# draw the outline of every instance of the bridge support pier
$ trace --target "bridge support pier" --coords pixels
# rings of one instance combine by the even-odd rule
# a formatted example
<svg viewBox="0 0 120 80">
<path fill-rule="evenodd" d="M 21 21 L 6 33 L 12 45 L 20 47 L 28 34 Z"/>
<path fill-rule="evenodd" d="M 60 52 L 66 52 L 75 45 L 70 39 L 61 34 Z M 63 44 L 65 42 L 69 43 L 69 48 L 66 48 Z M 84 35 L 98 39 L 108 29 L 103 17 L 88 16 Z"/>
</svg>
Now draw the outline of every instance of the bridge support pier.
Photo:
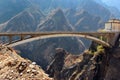
<svg viewBox="0 0 120 80">
<path fill-rule="evenodd" d="M 12 36 L 9 36 L 9 44 L 13 43 L 12 42 Z"/>
<path fill-rule="evenodd" d="M 23 35 L 21 35 L 20 38 L 20 40 L 24 40 L 25 36 Z"/>
<path fill-rule="evenodd" d="M 116 33 L 112 34 L 109 34 L 106 36 L 107 40 L 106 42 L 110 44 L 112 46 L 114 46 L 117 39 L 120 33 Z"/>
</svg>

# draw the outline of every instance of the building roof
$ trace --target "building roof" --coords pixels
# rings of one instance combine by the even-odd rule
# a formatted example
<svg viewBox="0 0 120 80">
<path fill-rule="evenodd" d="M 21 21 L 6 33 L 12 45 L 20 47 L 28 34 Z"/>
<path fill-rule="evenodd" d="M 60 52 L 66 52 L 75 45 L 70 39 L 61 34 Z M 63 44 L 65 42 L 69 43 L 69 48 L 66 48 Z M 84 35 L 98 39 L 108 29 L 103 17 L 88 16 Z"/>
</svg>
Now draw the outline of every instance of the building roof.
<svg viewBox="0 0 120 80">
<path fill-rule="evenodd" d="M 120 20 L 118 19 L 111 19 L 107 22 L 105 23 L 116 23 L 120 24 Z"/>
</svg>

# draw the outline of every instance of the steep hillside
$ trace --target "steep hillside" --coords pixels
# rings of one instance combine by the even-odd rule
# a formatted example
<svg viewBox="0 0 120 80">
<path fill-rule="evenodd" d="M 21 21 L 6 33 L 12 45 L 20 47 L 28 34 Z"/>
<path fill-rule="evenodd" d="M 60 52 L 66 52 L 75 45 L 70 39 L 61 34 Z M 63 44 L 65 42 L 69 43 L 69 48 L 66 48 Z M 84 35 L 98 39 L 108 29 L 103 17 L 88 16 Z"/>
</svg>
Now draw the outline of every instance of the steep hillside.
<svg viewBox="0 0 120 80">
<path fill-rule="evenodd" d="M 38 27 L 38 29 L 36 30 L 41 31 L 64 31 L 62 30 L 67 31 L 74 31 L 75 30 L 72 26 L 68 21 L 63 12 L 61 9 L 56 9 L 56 10 L 51 12 L 51 13 L 48 17 L 44 22 L 39 24 Z"/>
<path fill-rule="evenodd" d="M 67 17 L 74 26 L 77 32 L 78 31 L 95 31 L 99 29 L 99 28 L 103 28 L 104 24 L 103 26 L 103 22 L 99 16 L 94 16 L 90 14 L 86 11 L 83 9 L 79 10 L 69 9 L 65 11 Z"/>
<path fill-rule="evenodd" d="M 74 56 L 76 55 L 72 55 L 66 51 L 62 49 L 57 49 L 56 53 L 52 61 L 48 67 L 47 69 L 47 73 L 56 80 L 119 80 L 120 76 L 120 68 L 119 70 L 120 64 L 120 47 L 117 48 L 116 46 L 115 50 L 113 47 L 112 49 L 104 48 L 101 46 L 95 47 L 94 45 L 94 48 L 96 48 L 96 51 L 92 51 L 92 49 L 87 51 L 86 51 L 80 55 Z"/>
<path fill-rule="evenodd" d="M 14 31 L 15 32 L 20 31 L 18 32 L 23 32 L 28 31 L 26 32 L 31 31 L 35 31 L 37 27 L 37 26 L 44 17 L 44 16 L 40 10 L 38 8 L 34 7 L 32 7 L 25 9 L 25 10 L 13 17 L 11 19 L 4 23 L 0 25 L 1 29 L 2 32 L 6 31 L 7 32 L 13 32 Z"/>
<path fill-rule="evenodd" d="M 102 19 L 103 20 L 105 21 L 112 17 L 112 15 L 110 11 L 108 10 L 110 9 L 108 9 L 102 5 L 100 4 L 99 4 L 93 0 L 80 0 L 84 2 L 81 3 L 80 9 L 86 9 L 84 10 L 91 14 L 96 16 L 100 16 Z"/>
<path fill-rule="evenodd" d="M 6 22 L 8 20 L 17 14 L 22 11 L 26 8 L 30 6 L 30 3 L 26 0 L 0 0 L 0 7 L 1 5 L 0 10 L 0 23 Z"/>
<path fill-rule="evenodd" d="M 7 47 L 3 45 L 0 45 L 0 80 L 53 80 L 51 77 L 50 79 L 46 73 L 45 75 L 45 72 L 40 68 L 41 67 L 35 64 L 37 63 L 33 62 L 29 61 L 31 60 L 27 60 L 22 58 L 11 48 Z"/>
</svg>

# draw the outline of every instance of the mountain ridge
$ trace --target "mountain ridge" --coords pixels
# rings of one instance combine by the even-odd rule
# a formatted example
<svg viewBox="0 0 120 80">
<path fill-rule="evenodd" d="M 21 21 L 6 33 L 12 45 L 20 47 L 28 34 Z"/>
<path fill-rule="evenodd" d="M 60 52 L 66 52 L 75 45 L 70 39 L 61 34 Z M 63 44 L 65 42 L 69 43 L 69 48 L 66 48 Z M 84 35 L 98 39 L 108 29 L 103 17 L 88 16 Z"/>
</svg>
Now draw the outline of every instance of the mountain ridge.
<svg viewBox="0 0 120 80">
<path fill-rule="evenodd" d="M 45 17 L 41 12 L 39 9 L 32 7 L 30 8 L 28 8 L 23 11 L 15 16 L 11 18 L 11 19 L 4 23 L 6 25 L 1 25 L 3 26 L 3 30 L 2 28 L 1 32 L 7 31 L 8 32 L 12 32 L 15 31 L 13 32 L 20 31 L 21 32 L 26 31 L 24 32 L 28 31 L 26 32 L 31 31 L 35 31 L 37 27 L 37 26 L 42 19 L 43 18 Z"/>
<path fill-rule="evenodd" d="M 68 21 L 63 12 L 59 7 L 58 9 L 57 9 L 53 11 L 52 12 L 48 17 L 42 24 L 38 25 L 38 29 L 37 30 L 43 31 L 45 30 L 46 31 L 62 31 L 62 30 L 66 31 L 70 31 L 74 30 L 74 29 L 70 23 Z M 65 30 L 64 27 L 66 28 L 69 28 Z M 45 23 L 48 23 L 46 26 Z M 44 24 L 45 26 L 46 27 L 43 26 Z M 67 24 L 67 27 L 66 26 Z M 44 27 L 41 27 L 42 26 Z M 41 29 L 39 29 L 39 28 L 40 28 Z M 52 29 L 51 30 L 51 28 L 52 28 Z M 58 28 L 58 29 L 57 30 L 57 28 Z M 44 30 L 43 30 L 43 29 L 44 29 Z"/>
</svg>

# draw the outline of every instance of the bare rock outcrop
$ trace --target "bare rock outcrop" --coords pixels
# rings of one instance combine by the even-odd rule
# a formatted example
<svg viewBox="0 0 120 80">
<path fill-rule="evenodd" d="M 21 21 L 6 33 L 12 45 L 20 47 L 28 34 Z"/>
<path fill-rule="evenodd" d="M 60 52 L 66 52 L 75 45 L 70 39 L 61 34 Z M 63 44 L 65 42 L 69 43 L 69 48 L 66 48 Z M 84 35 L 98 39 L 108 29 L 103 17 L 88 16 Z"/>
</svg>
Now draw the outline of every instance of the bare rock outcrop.
<svg viewBox="0 0 120 80">
<path fill-rule="evenodd" d="M 0 45 L 0 80 L 53 80 L 53 79 L 48 77 L 48 75 L 44 73 L 44 72 L 41 68 L 40 66 L 36 65 L 36 63 L 34 62 L 32 62 L 29 60 L 21 58 L 13 49 L 2 45 Z"/>
<path fill-rule="evenodd" d="M 98 46 L 97 48 L 96 46 L 96 51 L 89 50 L 79 55 L 72 55 L 70 54 L 66 51 L 62 49 L 56 51 L 56 55 L 55 55 L 53 60 L 51 64 L 49 66 L 47 70 L 48 74 L 56 80 L 119 80 L 120 76 L 120 69 L 119 71 L 120 65 L 120 61 L 119 56 L 120 58 L 119 51 L 120 53 L 120 48 L 118 48 L 114 50 L 102 47 L 103 46 Z M 112 54 L 111 52 L 112 50 Z"/>
</svg>

